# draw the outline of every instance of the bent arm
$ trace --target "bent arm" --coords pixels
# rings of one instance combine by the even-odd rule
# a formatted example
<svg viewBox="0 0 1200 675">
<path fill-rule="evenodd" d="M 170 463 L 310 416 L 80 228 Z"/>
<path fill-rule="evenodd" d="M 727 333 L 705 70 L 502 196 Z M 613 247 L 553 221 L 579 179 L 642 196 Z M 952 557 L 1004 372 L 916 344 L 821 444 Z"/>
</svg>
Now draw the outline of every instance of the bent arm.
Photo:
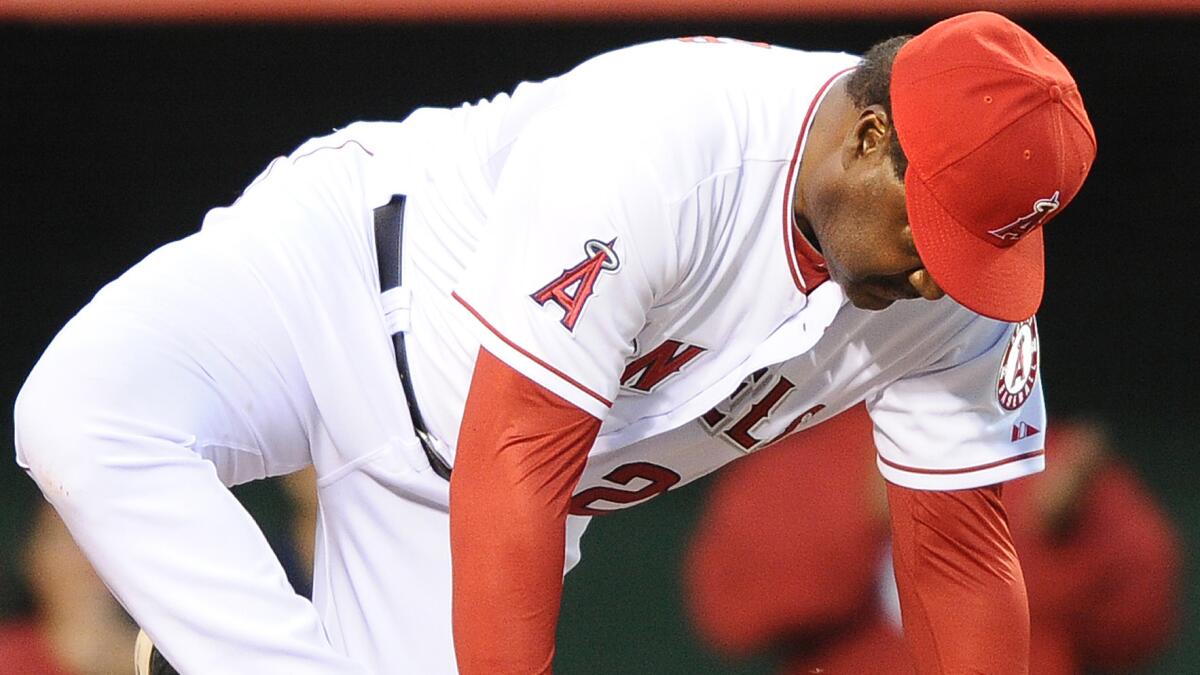
<svg viewBox="0 0 1200 675">
<path fill-rule="evenodd" d="M 893 553 L 906 639 L 920 675 L 973 673 L 996 675 L 1025 675 L 1029 668 L 1030 622 L 1025 586 L 1003 506 L 1000 485 L 957 491 L 918 491 L 888 483 L 888 492 L 893 538 Z"/>
<path fill-rule="evenodd" d="M 599 430 L 600 421 L 523 376 L 481 348 L 468 395 L 450 487 L 450 527 L 453 568 L 453 628 L 458 666 L 463 675 L 488 675 L 550 673 L 564 568 L 565 526 L 570 496 L 578 481 L 589 450 Z"/>
</svg>

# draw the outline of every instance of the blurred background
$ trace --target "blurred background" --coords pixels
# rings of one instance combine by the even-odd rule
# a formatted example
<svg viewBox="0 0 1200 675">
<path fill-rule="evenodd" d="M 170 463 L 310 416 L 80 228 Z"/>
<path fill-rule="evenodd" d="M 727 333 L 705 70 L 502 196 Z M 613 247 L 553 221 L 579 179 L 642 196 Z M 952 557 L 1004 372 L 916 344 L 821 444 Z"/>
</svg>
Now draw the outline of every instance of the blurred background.
<svg viewBox="0 0 1200 675">
<path fill-rule="evenodd" d="M 208 208 L 230 203 L 271 158 L 353 120 L 401 119 L 417 105 L 456 105 L 512 89 L 519 81 L 547 78 L 605 50 L 644 40 L 691 35 L 730 36 L 803 48 L 861 52 L 883 37 L 919 31 L 937 19 L 966 9 L 995 8 L 1017 19 L 1065 62 L 1079 82 L 1100 142 L 1093 174 L 1075 203 L 1049 229 L 1047 297 L 1039 315 L 1046 391 L 1052 417 L 1094 419 L 1104 428 L 1104 456 L 1115 458 L 1163 533 L 1163 556 L 1150 562 L 1118 554 L 1150 546 L 1135 536 L 1112 547 L 1115 568 L 1136 586 L 1159 570 L 1179 570 L 1153 588 L 1170 590 L 1150 622 L 1163 627 L 1136 663 L 1116 672 L 1200 673 L 1200 572 L 1192 555 L 1200 536 L 1200 498 L 1194 454 L 1200 440 L 1200 362 L 1195 324 L 1200 277 L 1196 271 L 1200 87 L 1200 2 L 1159 0 L 852 2 L 845 0 L 648 1 L 326 0 L 316 2 L 0 0 L 0 279 L 0 406 L 7 412 L 24 377 L 55 331 L 103 285 L 157 246 L 195 231 Z M 783 626 L 778 634 L 731 650 L 715 626 L 694 620 L 704 587 L 694 569 L 697 543 L 720 547 L 709 497 L 724 487 L 713 477 L 633 509 L 596 520 L 584 540 L 584 561 L 566 580 L 556 673 L 772 673 L 789 659 L 806 628 Z M 5 411 L 0 425 L 0 673 L 112 673 L 95 645 L 122 641 L 129 627 L 94 594 L 95 581 L 71 565 L 59 531 L 31 483 L 12 463 L 11 415 Z M 292 514 L 303 512 L 301 492 L 268 483 L 238 490 L 285 557 L 303 558 Z M 753 547 L 740 562 L 714 568 L 734 585 L 779 584 L 755 564 Z M 19 666 L 13 655 L 37 638 L 60 666 Z M 1098 602 L 1126 606 L 1151 594 L 1101 590 Z M 751 533 L 767 527 L 767 502 L 741 521 Z M 816 479 L 812 475 L 774 489 L 801 492 Z M 55 590 L 57 578 L 74 579 L 80 590 Z M 1048 565 L 1059 573 L 1080 561 L 1064 558 Z M 102 622 L 91 645 L 77 635 Z M 1116 508 L 1111 523 L 1133 523 Z M 1082 502 L 1090 484 L 1083 482 L 1074 501 Z M 739 503 L 756 504 L 753 488 Z"/>
</svg>

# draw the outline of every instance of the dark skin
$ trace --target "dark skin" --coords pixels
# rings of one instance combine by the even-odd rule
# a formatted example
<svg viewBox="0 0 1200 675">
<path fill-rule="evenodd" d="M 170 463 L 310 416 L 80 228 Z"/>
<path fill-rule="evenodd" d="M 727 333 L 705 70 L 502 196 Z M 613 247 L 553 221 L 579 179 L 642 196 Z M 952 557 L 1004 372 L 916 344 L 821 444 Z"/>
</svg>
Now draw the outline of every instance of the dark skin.
<svg viewBox="0 0 1200 675">
<path fill-rule="evenodd" d="M 845 95 L 844 80 L 837 82 L 819 106 L 802 160 L 793 203 L 798 229 L 824 256 L 831 276 L 855 307 L 879 311 L 902 299 L 938 299 L 946 295 L 925 268 L 914 245 L 906 211 L 904 183 L 896 175 L 887 149 L 895 133 L 886 111 L 877 104 L 860 109 Z"/>
</svg>

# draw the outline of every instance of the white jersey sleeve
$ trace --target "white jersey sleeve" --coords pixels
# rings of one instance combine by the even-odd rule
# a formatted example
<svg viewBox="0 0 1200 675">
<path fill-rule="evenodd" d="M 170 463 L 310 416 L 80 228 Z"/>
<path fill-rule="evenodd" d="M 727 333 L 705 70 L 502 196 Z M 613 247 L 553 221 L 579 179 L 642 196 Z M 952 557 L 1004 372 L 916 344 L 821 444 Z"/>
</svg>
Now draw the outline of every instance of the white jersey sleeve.
<svg viewBox="0 0 1200 675">
<path fill-rule="evenodd" d="M 1043 470 L 1046 412 L 1042 396 L 1036 323 L 1034 318 L 1014 325 L 980 318 L 970 323 L 954 340 L 954 346 L 930 368 L 915 372 L 888 385 L 866 401 L 874 423 L 879 469 L 888 481 L 909 488 L 931 490 L 969 489 L 1010 480 Z"/>
<path fill-rule="evenodd" d="M 668 209 L 636 139 L 599 112 L 570 103 L 542 112 L 512 146 L 499 176 L 484 232 L 454 296 L 478 320 L 481 345 L 516 369 L 591 414 L 603 419 L 616 395 L 621 371 L 652 304 L 668 284 L 677 247 L 670 232 Z"/>
</svg>

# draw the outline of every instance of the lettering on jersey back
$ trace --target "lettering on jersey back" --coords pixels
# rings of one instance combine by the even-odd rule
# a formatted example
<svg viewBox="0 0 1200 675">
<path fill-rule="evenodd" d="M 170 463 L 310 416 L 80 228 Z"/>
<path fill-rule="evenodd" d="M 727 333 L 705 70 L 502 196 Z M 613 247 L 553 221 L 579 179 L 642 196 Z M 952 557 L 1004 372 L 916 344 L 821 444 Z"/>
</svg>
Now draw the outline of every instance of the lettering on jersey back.
<svg viewBox="0 0 1200 675">
<path fill-rule="evenodd" d="M 615 238 L 607 243 L 594 239 L 585 242 L 584 249 L 587 256 L 583 261 L 565 270 L 556 278 L 529 296 L 537 303 L 543 306 L 548 302 L 554 302 L 565 312 L 561 321 L 562 325 L 572 332 L 594 290 L 598 278 L 602 272 L 616 272 L 620 266 L 620 262 L 613 248 L 616 242 Z"/>
<path fill-rule="evenodd" d="M 630 362 L 624 371 L 620 380 L 623 387 L 640 392 L 650 392 L 661 383 L 677 373 L 686 365 L 707 350 L 703 347 L 683 343 L 677 340 L 669 339 L 645 354 Z"/>
<path fill-rule="evenodd" d="M 816 404 L 791 420 L 782 432 L 768 438 L 759 438 L 752 431 L 778 410 L 781 403 L 795 388 L 796 384 L 781 375 L 773 380 L 767 377 L 767 369 L 762 369 L 749 376 L 731 395 L 727 401 L 715 407 L 700 417 L 700 424 L 712 435 L 720 438 L 745 452 L 752 452 L 778 441 L 809 422 L 827 406 L 823 404 Z M 733 412 L 743 409 L 741 413 L 735 416 Z"/>
<path fill-rule="evenodd" d="M 701 416 L 700 421 L 710 433 L 714 433 L 730 413 L 728 411 L 737 407 L 741 397 L 747 393 L 749 389 L 758 385 L 768 372 L 768 368 L 762 368 L 752 374 L 740 383 L 725 402 L 716 406 Z M 726 407 L 726 411 L 721 410 Z"/>
</svg>

